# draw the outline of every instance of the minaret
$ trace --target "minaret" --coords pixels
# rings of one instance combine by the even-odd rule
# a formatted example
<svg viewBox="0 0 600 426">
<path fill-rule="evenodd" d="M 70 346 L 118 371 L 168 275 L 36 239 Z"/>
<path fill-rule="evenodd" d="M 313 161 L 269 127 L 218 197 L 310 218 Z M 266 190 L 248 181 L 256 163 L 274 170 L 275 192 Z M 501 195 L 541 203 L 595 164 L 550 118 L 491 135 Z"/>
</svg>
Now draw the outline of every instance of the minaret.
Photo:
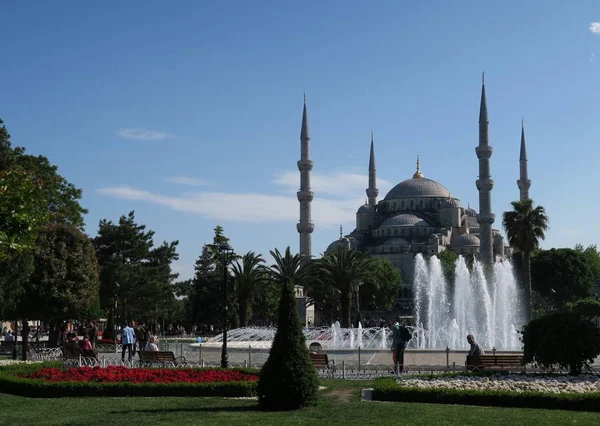
<svg viewBox="0 0 600 426">
<path fill-rule="evenodd" d="M 373 131 L 371 131 L 370 159 L 369 160 L 369 184 L 366 193 L 368 197 L 368 204 L 371 206 L 375 206 L 377 202 L 377 198 L 379 191 L 376 187 L 376 168 L 374 148 L 374 140 Z"/>
<path fill-rule="evenodd" d="M 522 122 L 521 142 L 520 151 L 520 156 L 519 160 L 520 166 L 520 178 L 517 182 L 520 192 L 520 199 L 521 201 L 529 199 L 529 189 L 531 185 L 531 181 L 528 177 L 527 155 L 523 120 Z"/>
<path fill-rule="evenodd" d="M 300 235 L 300 254 L 304 255 L 310 258 L 312 256 L 311 235 L 314 229 L 314 225 L 311 219 L 311 204 L 314 195 L 310 186 L 310 173 L 313 167 L 313 163 L 310 159 L 310 135 L 307 116 L 306 95 L 304 93 L 304 101 L 302 123 L 300 139 L 301 141 L 301 159 L 297 163 L 300 173 L 300 189 L 297 193 L 297 197 L 300 203 L 300 220 L 297 225 L 297 229 Z"/>
<path fill-rule="evenodd" d="M 479 123 L 479 145 L 476 149 L 476 154 L 479 160 L 479 178 L 476 182 L 476 186 L 479 192 L 479 214 L 477 214 L 477 221 L 480 226 L 480 260 L 485 264 L 489 265 L 493 263 L 493 250 L 492 225 L 495 220 L 495 216 L 492 212 L 491 205 L 491 192 L 494 184 L 490 174 L 490 159 L 494 150 L 489 144 L 489 133 L 488 129 L 489 125 L 487 107 L 484 77 L 482 75 L 482 86 L 480 110 Z"/>
</svg>

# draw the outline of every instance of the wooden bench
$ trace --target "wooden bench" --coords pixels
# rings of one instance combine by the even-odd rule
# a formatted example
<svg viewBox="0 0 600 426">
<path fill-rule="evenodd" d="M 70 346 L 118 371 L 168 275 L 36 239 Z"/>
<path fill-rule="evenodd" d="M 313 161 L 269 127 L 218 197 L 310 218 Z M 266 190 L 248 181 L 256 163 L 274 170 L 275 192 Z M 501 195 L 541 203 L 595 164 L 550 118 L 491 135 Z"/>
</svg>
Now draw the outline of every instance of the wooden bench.
<svg viewBox="0 0 600 426">
<path fill-rule="evenodd" d="M 468 370 L 472 370 L 476 369 L 481 370 L 523 370 L 523 355 L 515 354 L 495 354 L 489 355 L 471 356 L 467 355 L 466 364 Z"/>
<path fill-rule="evenodd" d="M 182 364 L 186 362 L 186 358 L 182 356 L 180 357 L 175 357 L 174 353 L 169 351 L 138 351 L 139 357 L 139 363 L 141 367 L 143 365 L 150 366 L 154 364 L 159 364 L 165 367 L 167 362 L 171 362 L 175 365 Z"/>
<path fill-rule="evenodd" d="M 327 370 L 332 375 L 335 370 L 335 363 L 333 360 L 329 362 L 327 354 L 311 352 L 310 355 L 313 366 L 318 370 Z"/>
</svg>

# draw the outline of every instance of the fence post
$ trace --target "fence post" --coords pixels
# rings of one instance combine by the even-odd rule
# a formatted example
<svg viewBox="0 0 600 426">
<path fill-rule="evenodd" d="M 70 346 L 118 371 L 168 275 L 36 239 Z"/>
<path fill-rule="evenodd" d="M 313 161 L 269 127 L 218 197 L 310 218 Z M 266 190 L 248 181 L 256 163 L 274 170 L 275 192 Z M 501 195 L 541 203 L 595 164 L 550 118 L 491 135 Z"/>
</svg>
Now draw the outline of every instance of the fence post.
<svg viewBox="0 0 600 426">
<path fill-rule="evenodd" d="M 449 356 L 450 350 L 448 346 L 447 346 L 446 350 L 446 354 L 447 368 L 449 367 Z"/>
<path fill-rule="evenodd" d="M 183 357 L 183 343 L 181 343 L 180 350 L 180 356 Z"/>
<path fill-rule="evenodd" d="M 342 379 L 345 379 L 345 361 L 342 361 Z"/>
<path fill-rule="evenodd" d="M 457 363 L 453 362 L 453 371 L 456 371 L 456 364 Z"/>
<path fill-rule="evenodd" d="M 358 350 L 358 370 L 360 373 L 361 365 L 361 348 L 359 345 Z"/>
<path fill-rule="evenodd" d="M 81 367 L 82 365 L 82 356 L 80 353 L 79 358 L 79 365 L 77 366 Z"/>
<path fill-rule="evenodd" d="M 202 357 L 200 363 L 202 368 L 203 366 L 204 368 L 204 360 Z"/>
<path fill-rule="evenodd" d="M 247 368 L 248 367 L 248 363 L 246 359 L 244 361 L 244 368 Z"/>
<path fill-rule="evenodd" d="M 251 366 L 252 360 L 251 345 L 249 345 L 248 360 L 248 365 Z"/>
<path fill-rule="evenodd" d="M 199 362 L 203 361 L 202 360 L 202 345 L 200 342 L 199 347 Z"/>
<path fill-rule="evenodd" d="M 495 357 L 496 353 L 496 350 L 495 345 L 492 349 L 492 353 Z"/>
</svg>

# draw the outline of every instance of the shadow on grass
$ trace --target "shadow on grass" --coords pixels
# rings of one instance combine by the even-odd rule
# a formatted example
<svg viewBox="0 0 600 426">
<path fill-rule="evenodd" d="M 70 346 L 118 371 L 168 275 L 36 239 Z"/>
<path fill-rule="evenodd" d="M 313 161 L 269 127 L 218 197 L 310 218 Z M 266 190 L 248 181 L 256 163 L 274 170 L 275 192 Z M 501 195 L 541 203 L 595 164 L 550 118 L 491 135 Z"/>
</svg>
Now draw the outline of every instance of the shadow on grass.
<svg viewBox="0 0 600 426">
<path fill-rule="evenodd" d="M 213 406 L 209 407 L 187 408 L 144 409 L 118 410 L 109 411 L 110 414 L 159 414 L 180 413 L 223 412 L 261 412 L 257 405 L 252 406 Z"/>
</svg>

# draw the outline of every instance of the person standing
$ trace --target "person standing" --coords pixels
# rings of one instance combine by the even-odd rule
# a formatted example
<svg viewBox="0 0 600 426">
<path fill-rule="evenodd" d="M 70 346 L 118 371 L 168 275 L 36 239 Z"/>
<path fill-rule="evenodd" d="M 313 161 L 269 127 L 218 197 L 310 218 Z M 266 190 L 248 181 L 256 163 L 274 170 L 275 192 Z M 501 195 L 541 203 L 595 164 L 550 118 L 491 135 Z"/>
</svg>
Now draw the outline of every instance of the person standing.
<svg viewBox="0 0 600 426">
<path fill-rule="evenodd" d="M 89 329 L 88 334 L 89 332 L 89 338 L 92 349 L 96 348 L 98 333 L 98 329 L 92 320 L 89 324 Z"/>
<path fill-rule="evenodd" d="M 138 342 L 138 350 L 141 351 L 145 351 L 148 343 L 149 334 L 150 334 L 144 322 L 141 322 L 137 328 L 136 327 L 135 332 L 136 338 Z"/>
<path fill-rule="evenodd" d="M 135 336 L 134 329 L 131 327 L 132 323 L 131 322 L 128 324 L 124 324 L 124 328 L 123 326 L 122 331 L 121 341 L 122 347 L 122 361 L 126 360 L 125 359 L 125 352 L 128 351 L 128 359 L 130 362 L 132 361 L 134 344 L 135 344 Z"/>
</svg>

